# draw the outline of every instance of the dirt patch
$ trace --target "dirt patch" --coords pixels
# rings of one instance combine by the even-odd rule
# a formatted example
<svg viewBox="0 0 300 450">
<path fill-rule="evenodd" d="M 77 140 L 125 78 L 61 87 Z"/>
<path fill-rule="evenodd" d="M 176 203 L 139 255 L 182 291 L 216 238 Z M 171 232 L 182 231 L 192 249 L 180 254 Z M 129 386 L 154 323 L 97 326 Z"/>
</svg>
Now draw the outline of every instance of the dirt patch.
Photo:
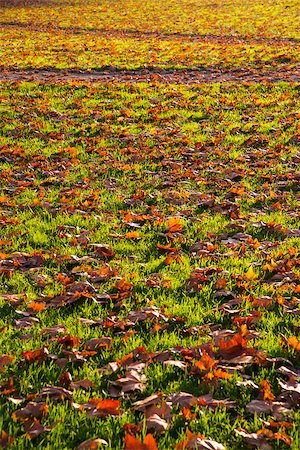
<svg viewBox="0 0 300 450">
<path fill-rule="evenodd" d="M 289 70 L 280 69 L 268 70 L 258 70 L 246 68 L 237 68 L 230 70 L 225 70 L 213 68 L 207 68 L 199 70 L 179 69 L 170 69 L 164 70 L 157 68 L 153 68 L 130 70 L 117 70 L 114 68 L 96 71 L 63 70 L 51 69 L 11 70 L 0 69 L 0 81 L 12 82 L 15 81 L 37 81 L 54 83 L 59 82 L 77 81 L 82 82 L 99 82 L 103 83 L 116 82 L 127 82 L 131 83 L 142 82 L 156 82 L 182 84 L 220 83 L 224 82 L 243 83 L 257 83 L 266 82 L 270 83 L 283 82 L 300 82 L 300 67 Z"/>
</svg>

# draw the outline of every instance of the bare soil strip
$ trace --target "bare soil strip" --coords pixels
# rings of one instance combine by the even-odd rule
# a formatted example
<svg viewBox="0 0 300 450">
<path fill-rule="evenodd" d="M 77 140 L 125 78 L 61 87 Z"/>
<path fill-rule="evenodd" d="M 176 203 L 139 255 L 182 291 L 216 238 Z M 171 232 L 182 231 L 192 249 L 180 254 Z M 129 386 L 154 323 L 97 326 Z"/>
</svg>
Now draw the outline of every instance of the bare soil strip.
<svg viewBox="0 0 300 450">
<path fill-rule="evenodd" d="M 223 44 L 230 45 L 243 44 L 247 45 L 256 44 L 267 44 L 270 46 L 291 46 L 296 47 L 300 45 L 300 39 L 294 38 L 287 38 L 256 36 L 230 35 L 199 34 L 193 33 L 162 33 L 158 31 L 143 31 L 132 29 L 120 29 L 88 28 L 72 26 L 73 27 L 62 27 L 56 24 L 51 26 L 32 23 L 14 21 L 12 22 L 0 22 L 0 28 L 26 29 L 35 32 L 61 32 L 67 34 L 94 34 L 101 37 L 135 39 L 142 40 L 155 38 L 159 40 L 174 40 L 190 42 L 197 42 Z"/>
<path fill-rule="evenodd" d="M 180 68 L 168 69 L 150 68 L 130 70 L 118 70 L 115 68 L 111 67 L 104 70 L 94 70 L 90 71 L 49 69 L 7 70 L 0 67 L 0 81 L 5 82 L 32 81 L 51 82 L 49 83 L 74 81 L 83 82 L 99 82 L 103 83 L 116 82 L 127 82 L 131 83 L 142 82 L 158 82 L 182 84 L 220 83 L 224 82 L 243 83 L 257 83 L 266 82 L 270 83 L 285 82 L 300 82 L 300 67 L 289 69 L 268 69 L 262 70 L 246 68 L 221 69 L 217 68 L 189 69 Z"/>
</svg>

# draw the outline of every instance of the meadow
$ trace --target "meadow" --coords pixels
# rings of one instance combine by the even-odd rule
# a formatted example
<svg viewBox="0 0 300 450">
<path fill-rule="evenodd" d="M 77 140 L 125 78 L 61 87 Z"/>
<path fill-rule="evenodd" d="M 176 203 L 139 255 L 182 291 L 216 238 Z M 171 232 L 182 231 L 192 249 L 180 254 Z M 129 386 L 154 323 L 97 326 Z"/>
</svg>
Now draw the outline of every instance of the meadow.
<svg viewBox="0 0 300 450">
<path fill-rule="evenodd" d="M 299 6 L 297 1 L 206 1 L 88 1 L 0 0 L 0 76 L 0 411 L 0 448 L 23 449 L 177 449 L 244 450 L 248 448 L 298 450 L 300 446 L 300 337 L 300 195 Z M 191 71 L 227 72 L 227 82 L 197 82 Z M 107 80 L 89 81 L 89 73 L 108 74 Z M 260 82 L 242 81 L 244 70 Z M 50 74 L 48 81 L 41 77 L 42 71 Z M 148 82 L 140 75 L 147 70 Z"/>
</svg>

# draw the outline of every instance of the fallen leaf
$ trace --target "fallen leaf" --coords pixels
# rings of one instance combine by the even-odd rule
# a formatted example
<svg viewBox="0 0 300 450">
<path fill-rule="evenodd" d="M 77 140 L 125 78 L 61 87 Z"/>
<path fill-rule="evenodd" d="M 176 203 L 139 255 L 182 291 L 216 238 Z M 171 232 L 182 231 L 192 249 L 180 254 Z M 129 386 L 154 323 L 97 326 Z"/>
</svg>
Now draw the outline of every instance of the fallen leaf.
<svg viewBox="0 0 300 450">
<path fill-rule="evenodd" d="M 155 440 L 152 434 L 147 434 L 143 442 L 142 443 L 139 439 L 132 435 L 128 433 L 127 432 L 124 439 L 124 443 L 125 445 L 124 450 L 158 450 L 158 448 Z"/>
<path fill-rule="evenodd" d="M 45 388 L 43 388 L 37 396 L 36 399 L 37 402 L 43 401 L 49 399 L 53 402 L 66 401 L 72 401 L 72 392 L 62 387 L 56 386 L 47 385 Z"/>
<path fill-rule="evenodd" d="M 253 281 L 258 279 L 258 274 L 256 273 L 255 272 L 252 266 L 250 266 L 250 267 L 246 273 L 245 272 L 245 276 L 248 280 Z"/>
<path fill-rule="evenodd" d="M 33 420 L 28 420 L 24 422 L 24 429 L 28 438 L 32 439 L 37 437 L 42 433 L 46 431 L 51 431 L 53 427 L 49 426 L 45 426 L 40 423 L 38 419 L 34 418 Z"/>
<path fill-rule="evenodd" d="M 48 407 L 45 402 L 29 402 L 25 407 L 15 411 L 12 413 L 12 417 L 14 420 L 21 421 L 25 421 L 29 419 L 34 419 L 32 418 L 40 419 L 47 416 L 48 414 Z"/>
<path fill-rule="evenodd" d="M 82 380 L 81 380 L 73 382 L 70 383 L 69 388 L 71 390 L 83 388 L 85 390 L 87 390 L 91 388 L 95 387 L 94 383 L 88 379 L 84 379 Z"/>
<path fill-rule="evenodd" d="M 90 399 L 87 403 L 83 405 L 81 409 L 87 413 L 87 417 L 105 417 L 109 415 L 117 416 L 121 414 L 121 411 L 119 409 L 121 403 L 119 400 L 109 399 Z"/>
<path fill-rule="evenodd" d="M 265 436 L 261 434 L 255 433 L 247 433 L 246 431 L 239 429 L 234 429 L 235 433 L 244 438 L 249 445 L 260 449 L 261 450 L 273 450 L 273 448 L 268 442 Z"/>
<path fill-rule="evenodd" d="M 99 438 L 95 438 L 97 439 L 89 439 L 81 443 L 77 448 L 77 450 L 96 450 L 101 446 L 103 445 L 107 447 L 108 443 L 106 440 Z"/>
<path fill-rule="evenodd" d="M 263 397 L 263 400 L 268 400 L 272 401 L 275 399 L 275 395 L 272 393 L 270 383 L 266 380 L 262 380 L 261 385 L 262 386 L 261 393 Z"/>
<path fill-rule="evenodd" d="M 179 219 L 177 218 L 170 218 L 168 222 L 168 226 L 166 230 L 166 233 L 173 233 L 182 231 L 182 224 L 181 224 Z"/>
<path fill-rule="evenodd" d="M 100 338 L 92 338 L 85 342 L 85 348 L 88 350 L 96 350 L 98 351 L 102 349 L 106 350 L 110 350 L 111 349 L 112 339 L 111 337 L 102 337 Z"/>
<path fill-rule="evenodd" d="M 130 231 L 132 232 L 128 232 L 123 236 L 127 239 L 141 239 L 141 237 L 139 233 L 135 231 Z"/>
<path fill-rule="evenodd" d="M 299 351 L 300 351 L 300 341 L 295 337 L 297 336 L 292 336 L 287 339 L 287 343 L 296 350 Z"/>
<path fill-rule="evenodd" d="M 0 355 L 0 372 L 3 372 L 5 368 L 5 366 L 9 365 L 14 359 L 15 358 L 8 355 Z"/>
<path fill-rule="evenodd" d="M 178 360 L 166 360 L 168 361 L 163 361 L 163 365 L 166 366 L 173 366 L 181 369 L 184 370 L 187 368 L 188 364 L 186 362 Z"/>
<path fill-rule="evenodd" d="M 157 433 L 161 433 L 165 431 L 168 427 L 168 422 L 157 414 L 152 414 L 152 415 L 146 418 L 146 424 L 147 430 L 153 430 Z"/>
<path fill-rule="evenodd" d="M 175 446 L 176 450 L 190 449 L 211 450 L 225 450 L 225 447 L 221 444 L 215 441 L 209 439 L 205 439 L 199 432 L 196 436 L 187 429 L 186 431 L 187 435 L 187 439 L 180 443 Z"/>
<path fill-rule="evenodd" d="M 0 448 L 6 448 L 11 446 L 14 440 L 15 439 L 11 436 L 10 436 L 2 429 L 0 441 Z"/>
<path fill-rule="evenodd" d="M 49 327 L 42 330 L 42 335 L 46 335 L 49 334 L 50 336 L 54 336 L 57 334 L 64 333 L 68 332 L 67 331 L 64 325 L 57 325 L 55 326 Z"/>
<path fill-rule="evenodd" d="M 137 401 L 133 403 L 134 410 L 137 411 L 145 412 L 147 408 L 148 408 L 153 405 L 155 405 L 161 402 L 162 400 L 162 394 L 158 393 L 160 394 L 154 394 L 142 400 Z"/>
<path fill-rule="evenodd" d="M 184 392 L 181 392 L 177 393 L 171 394 L 167 397 L 166 401 L 178 406 L 183 407 L 189 407 L 194 405 L 197 404 L 198 398 L 191 394 Z"/>
<path fill-rule="evenodd" d="M 42 348 L 32 351 L 27 351 L 22 353 L 23 360 L 29 363 L 40 362 L 46 358 L 48 356 L 49 352 L 47 348 L 46 347 L 42 347 Z"/>
</svg>

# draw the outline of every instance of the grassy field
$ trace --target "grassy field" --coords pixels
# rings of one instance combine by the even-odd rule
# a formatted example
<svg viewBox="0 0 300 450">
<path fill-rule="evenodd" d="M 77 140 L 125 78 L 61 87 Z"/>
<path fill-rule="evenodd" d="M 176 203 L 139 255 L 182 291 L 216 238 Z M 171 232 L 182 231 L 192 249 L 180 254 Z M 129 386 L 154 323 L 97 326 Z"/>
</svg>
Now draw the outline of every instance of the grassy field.
<svg viewBox="0 0 300 450">
<path fill-rule="evenodd" d="M 225 1 L 184 0 L 180 1 L 168 0 L 163 2 L 122 0 L 118 1 L 57 1 L 53 2 L 29 0 L 33 7 L 5 8 L 1 11 L 0 33 L 1 51 L 1 66 L 5 68 L 51 67 L 60 68 L 98 69 L 105 67 L 136 69 L 146 67 L 219 67 L 223 68 L 248 66 L 254 68 L 295 67 L 299 62 L 300 45 L 299 40 L 299 18 L 300 12 L 298 0 L 252 0 L 248 2 L 243 0 Z M 20 0 L 21 5 L 27 3 Z"/>
<path fill-rule="evenodd" d="M 299 304 L 300 300 L 300 151 L 300 83 L 273 83 L 173 84 L 154 77 L 151 81 L 93 83 L 72 81 L 58 82 L 23 81 L 20 71 L 20 81 L 1 81 L 0 176 L 0 434 L 0 448 L 25 449 L 180 449 L 242 450 L 249 448 L 298 450 L 300 446 Z M 298 2 L 294 1 L 187 1 L 55 2 L 14 0 L 13 6 L 1 8 L 1 70 L 37 68 L 126 69 L 146 67 L 188 69 L 194 67 L 275 69 L 299 66 Z"/>
</svg>

